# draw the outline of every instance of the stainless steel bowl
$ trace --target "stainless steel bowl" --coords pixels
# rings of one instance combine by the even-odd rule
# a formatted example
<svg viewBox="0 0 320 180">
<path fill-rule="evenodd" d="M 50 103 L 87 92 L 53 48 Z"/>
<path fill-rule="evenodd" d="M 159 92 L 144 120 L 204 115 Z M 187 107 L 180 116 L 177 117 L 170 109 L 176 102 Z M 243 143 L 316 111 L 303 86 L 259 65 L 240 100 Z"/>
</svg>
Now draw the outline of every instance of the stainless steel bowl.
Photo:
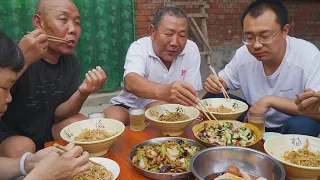
<svg viewBox="0 0 320 180">
<path fill-rule="evenodd" d="M 195 141 L 189 139 L 176 137 L 161 137 L 163 138 L 158 138 L 150 139 L 146 141 L 140 143 L 134 146 L 131 150 L 129 156 L 129 160 L 134 168 L 142 175 L 152 179 L 165 180 L 187 180 L 192 178 L 189 178 L 193 176 L 191 172 L 175 173 L 159 173 L 155 172 L 147 171 L 138 167 L 137 165 L 132 162 L 132 159 L 136 153 L 136 150 L 141 147 L 147 145 L 155 143 L 162 143 L 171 140 L 176 140 L 178 139 L 185 140 L 192 145 L 194 145 L 198 146 L 202 149 L 204 149 L 206 147 L 201 144 Z"/>
<path fill-rule="evenodd" d="M 227 167 L 233 164 L 245 171 L 250 175 L 257 177 L 263 177 L 269 180 L 285 180 L 285 171 L 282 165 L 276 160 L 272 157 L 268 155 L 258 151 L 252 149 L 240 147 L 225 146 L 227 147 L 214 147 L 205 149 L 201 151 L 192 158 L 191 163 L 191 171 L 199 180 L 203 180 L 207 176 L 214 173 L 222 172 L 226 171 Z"/>
</svg>

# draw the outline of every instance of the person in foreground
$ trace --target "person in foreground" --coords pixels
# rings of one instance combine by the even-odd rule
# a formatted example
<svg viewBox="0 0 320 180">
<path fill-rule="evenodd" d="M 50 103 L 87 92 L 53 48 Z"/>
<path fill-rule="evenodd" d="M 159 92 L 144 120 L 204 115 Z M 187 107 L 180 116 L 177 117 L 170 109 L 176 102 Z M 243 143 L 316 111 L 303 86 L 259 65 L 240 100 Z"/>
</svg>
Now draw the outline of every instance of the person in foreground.
<svg viewBox="0 0 320 180">
<path fill-rule="evenodd" d="M 25 57 L 25 66 L 17 76 L 21 76 L 11 89 L 13 100 L 8 106 L 8 111 L 4 114 L 0 123 L 0 156 L 9 157 L 20 157 L 26 152 L 33 152 L 42 148 L 45 142 L 60 138 L 59 134 L 62 128 L 71 123 L 88 118 L 79 113 L 84 102 L 90 94 L 101 88 L 106 78 L 104 71 L 99 67 L 87 73 L 84 81 L 80 86 L 80 67 L 79 62 L 73 52 L 81 32 L 80 23 L 80 16 L 76 5 L 69 0 L 40 0 L 37 5 L 36 12 L 32 19 L 33 24 L 36 30 L 27 35 L 20 41 L 19 45 Z M 73 43 L 48 42 L 47 35 L 63 38 Z"/>
<path fill-rule="evenodd" d="M 288 36 L 290 26 L 288 23 L 288 12 L 286 8 L 280 1 L 272 0 L 258 0 L 253 2 L 247 7 L 242 16 L 241 21 L 244 35 L 243 42 L 245 45 L 239 48 L 233 58 L 219 74 L 218 78 L 212 75 L 208 77 L 205 83 L 205 88 L 208 92 L 203 98 L 214 98 L 220 96 L 221 90 L 220 83 L 227 89 L 236 90 L 241 88 L 243 92 L 246 102 L 251 105 L 248 112 L 266 114 L 266 131 L 270 131 L 282 133 L 301 134 L 316 136 L 320 133 L 320 123 L 316 120 L 320 120 L 320 116 L 304 115 L 299 111 L 295 102 L 295 97 L 305 89 L 310 88 L 316 91 L 320 91 L 320 57 L 318 48 L 312 44 L 304 40 Z"/>
<path fill-rule="evenodd" d="M 22 171 L 30 174 L 26 176 L 25 180 L 31 180 L 38 179 L 45 180 L 68 179 L 72 179 L 73 176 L 77 174 L 88 170 L 89 166 L 88 162 L 89 156 L 88 152 L 83 152 L 82 148 L 78 146 L 75 147 L 73 143 L 71 143 L 65 147 L 70 150 L 61 156 L 56 153 L 58 149 L 54 147 L 49 147 L 39 151 L 34 154 L 27 154 L 23 164 L 23 159 L 19 158 L 12 158 L 0 157 L 0 180 L 6 180 L 13 179 L 20 176 L 25 175 Z M 10 89 L 17 79 L 19 71 L 21 71 L 24 66 L 24 58 L 22 52 L 17 45 L 11 39 L 1 32 L 0 33 L 0 77 L 1 75 L 0 84 L 0 117 L 4 114 L 7 109 L 7 105 L 12 101 L 12 97 L 10 93 Z M 20 166 L 22 163 L 22 169 Z"/>
<path fill-rule="evenodd" d="M 124 68 L 124 88 L 121 93 L 110 101 L 111 106 L 104 111 L 105 117 L 111 118 L 119 120 L 128 126 L 129 117 L 128 108 L 143 108 L 147 109 L 153 106 L 168 103 L 174 103 L 191 106 L 197 105 L 198 99 L 197 90 L 202 89 L 200 70 L 200 55 L 199 50 L 196 44 L 188 39 L 188 34 L 189 22 L 187 14 L 181 8 L 172 5 L 168 5 L 158 9 L 154 16 L 150 29 L 150 36 L 142 38 L 132 43 L 127 53 Z"/>
</svg>

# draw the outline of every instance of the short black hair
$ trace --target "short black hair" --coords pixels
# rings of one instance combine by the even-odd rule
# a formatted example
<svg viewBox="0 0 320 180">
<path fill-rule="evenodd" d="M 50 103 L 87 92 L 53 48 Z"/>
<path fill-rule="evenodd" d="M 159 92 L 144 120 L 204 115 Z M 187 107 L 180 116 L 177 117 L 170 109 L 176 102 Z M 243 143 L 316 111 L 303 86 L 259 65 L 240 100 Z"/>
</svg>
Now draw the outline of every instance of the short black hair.
<svg viewBox="0 0 320 180">
<path fill-rule="evenodd" d="M 179 7 L 175 5 L 165 5 L 157 10 L 153 18 L 152 25 L 157 29 L 159 24 L 161 21 L 164 15 L 168 15 L 177 17 L 178 18 L 184 18 L 186 19 L 188 23 L 188 28 L 189 26 L 189 20 L 188 16 L 185 12 L 184 10 Z"/>
<path fill-rule="evenodd" d="M 277 0 L 257 0 L 253 2 L 244 10 L 244 11 L 241 17 L 241 25 L 243 28 L 244 19 L 247 14 L 248 14 L 254 18 L 256 18 L 261 15 L 267 10 L 269 10 L 273 11 L 276 15 L 276 20 L 279 25 L 280 23 L 281 29 L 287 24 L 288 24 L 288 11 L 287 9 L 281 1 Z"/>
<path fill-rule="evenodd" d="M 16 42 L 15 42 L 7 36 L 2 32 L 0 30 L 0 68 L 8 68 L 15 72 L 17 72 L 21 71 L 24 66 L 24 57 L 22 52 Z"/>
</svg>

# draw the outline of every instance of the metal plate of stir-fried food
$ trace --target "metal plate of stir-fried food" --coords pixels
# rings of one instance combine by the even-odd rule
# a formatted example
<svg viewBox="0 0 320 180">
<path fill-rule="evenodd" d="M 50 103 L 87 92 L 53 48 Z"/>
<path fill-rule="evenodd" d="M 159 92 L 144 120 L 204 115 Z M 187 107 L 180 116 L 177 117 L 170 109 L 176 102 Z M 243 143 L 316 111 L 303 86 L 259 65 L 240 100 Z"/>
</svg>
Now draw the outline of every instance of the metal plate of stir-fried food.
<svg viewBox="0 0 320 180">
<path fill-rule="evenodd" d="M 184 138 L 172 137 L 163 137 L 161 138 L 156 138 L 145 141 L 136 145 L 130 152 L 129 159 L 136 170 L 141 174 L 147 177 L 154 179 L 170 179 L 174 178 L 187 179 L 190 174 L 191 176 L 190 167 L 190 162 L 193 156 L 206 147 L 197 142 L 189 139 Z"/>
<path fill-rule="evenodd" d="M 150 145 L 146 145 L 142 147 L 137 149 L 136 155 L 132 159 L 133 163 L 135 163 L 140 168 L 154 172 L 165 173 L 176 173 L 190 171 L 190 161 L 193 155 L 197 153 L 200 149 L 200 147 L 192 145 L 185 141 L 179 139 L 175 141 L 169 141 L 162 143 L 155 143 Z"/>
</svg>

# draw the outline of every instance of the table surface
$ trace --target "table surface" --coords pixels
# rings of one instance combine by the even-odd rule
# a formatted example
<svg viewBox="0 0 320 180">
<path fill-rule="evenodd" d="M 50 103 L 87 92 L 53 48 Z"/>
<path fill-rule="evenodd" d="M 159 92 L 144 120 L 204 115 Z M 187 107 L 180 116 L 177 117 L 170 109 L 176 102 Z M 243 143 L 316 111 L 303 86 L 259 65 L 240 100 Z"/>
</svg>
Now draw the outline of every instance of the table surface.
<svg viewBox="0 0 320 180">
<path fill-rule="evenodd" d="M 150 139 L 159 137 L 163 137 L 159 129 L 151 123 L 145 130 L 141 131 L 132 131 L 128 125 L 123 133 L 111 147 L 108 152 L 108 153 L 102 156 L 113 160 L 119 164 L 120 168 L 120 173 L 117 179 L 120 180 L 145 180 L 149 179 L 139 174 L 134 168 L 131 164 L 129 160 L 129 153 L 133 146 L 143 141 Z M 194 140 L 196 140 L 192 132 L 192 127 L 196 124 L 200 122 L 196 120 L 189 126 L 185 129 L 185 133 L 180 136 L 181 137 L 188 138 Z M 252 148 L 262 152 L 265 152 L 263 148 L 263 142 L 262 140 L 252 147 Z M 55 143 L 58 143 L 62 145 L 68 144 L 62 140 L 57 140 L 59 141 L 46 142 L 45 147 L 51 146 Z M 320 180 L 320 177 L 317 179 Z"/>
</svg>

